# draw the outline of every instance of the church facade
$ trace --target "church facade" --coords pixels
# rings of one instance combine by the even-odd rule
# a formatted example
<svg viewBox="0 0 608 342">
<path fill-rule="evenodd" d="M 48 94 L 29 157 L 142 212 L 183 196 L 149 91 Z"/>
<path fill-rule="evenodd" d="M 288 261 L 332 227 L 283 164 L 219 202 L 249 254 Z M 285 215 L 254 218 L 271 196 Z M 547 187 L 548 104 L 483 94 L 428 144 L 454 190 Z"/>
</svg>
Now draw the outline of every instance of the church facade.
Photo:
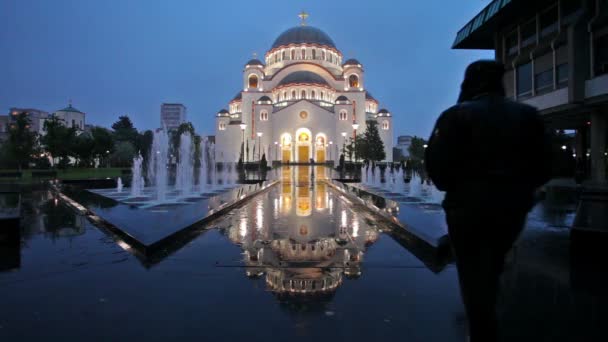
<svg viewBox="0 0 608 342">
<path fill-rule="evenodd" d="M 329 36 L 320 29 L 305 25 L 304 20 L 301 25 L 288 29 L 279 36 L 265 55 L 264 62 L 254 58 L 246 63 L 243 73 L 242 89 L 230 102 L 228 108 L 220 110 L 216 116 L 216 155 L 218 160 L 237 161 L 243 145 L 245 162 L 258 161 L 264 153 L 268 161 L 278 161 L 294 163 L 337 161 L 344 145 L 357 134 L 363 133 L 371 121 L 376 122 L 384 147 L 387 161 L 392 161 L 393 122 L 391 113 L 385 109 L 378 109 L 379 102 L 366 90 L 364 69 L 361 63 L 354 59 L 343 60 L 343 56 Z"/>
</svg>

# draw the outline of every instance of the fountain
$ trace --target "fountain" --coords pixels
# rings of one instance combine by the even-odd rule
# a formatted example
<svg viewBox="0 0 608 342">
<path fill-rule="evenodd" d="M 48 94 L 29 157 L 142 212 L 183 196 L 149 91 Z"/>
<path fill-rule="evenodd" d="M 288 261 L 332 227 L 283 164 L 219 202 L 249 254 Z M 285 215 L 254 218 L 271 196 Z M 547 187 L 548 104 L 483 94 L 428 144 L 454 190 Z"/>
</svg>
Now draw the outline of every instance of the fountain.
<svg viewBox="0 0 608 342">
<path fill-rule="evenodd" d="M 118 177 L 117 182 L 117 186 L 116 191 L 117 193 L 121 193 L 123 189 L 123 183 L 121 177 Z"/>
<path fill-rule="evenodd" d="M 379 187 L 381 184 L 381 170 L 379 166 L 377 164 L 374 169 L 374 186 Z"/>
<path fill-rule="evenodd" d="M 217 171 L 217 167 L 215 155 L 215 144 L 211 143 L 209 156 L 210 158 L 210 162 L 211 170 L 210 168 L 211 174 L 211 182 L 212 188 L 216 188 L 218 186 Z"/>
<path fill-rule="evenodd" d="M 408 196 L 411 197 L 420 197 L 422 194 L 422 181 L 419 175 L 414 171 L 412 171 L 412 176 L 409 185 L 409 191 Z"/>
<path fill-rule="evenodd" d="M 133 160 L 132 172 L 131 189 L 131 197 L 141 197 L 143 192 L 144 184 L 144 179 L 142 175 L 142 170 L 143 158 L 139 153 Z M 122 188 L 122 183 L 120 180 L 120 185 Z"/>
<path fill-rule="evenodd" d="M 155 197 L 157 201 L 163 201 L 166 199 L 168 180 L 168 172 L 167 168 L 168 156 L 168 151 L 169 139 L 166 130 L 163 129 L 155 132 L 148 162 L 148 183 L 155 186 Z"/>
<path fill-rule="evenodd" d="M 208 176 L 207 144 L 207 141 L 201 141 L 200 146 L 200 158 L 199 181 L 199 191 L 204 193 L 207 188 Z"/>
<path fill-rule="evenodd" d="M 430 199 L 429 203 L 441 204 L 443 201 L 445 196 L 445 192 L 441 191 L 433 184 L 432 183 L 429 187 Z"/>
<path fill-rule="evenodd" d="M 182 196 L 187 196 L 192 193 L 194 177 L 194 168 L 193 163 L 194 157 L 192 145 L 192 138 L 190 133 L 185 132 L 180 135 L 179 160 L 177 167 L 175 186 Z"/>
</svg>

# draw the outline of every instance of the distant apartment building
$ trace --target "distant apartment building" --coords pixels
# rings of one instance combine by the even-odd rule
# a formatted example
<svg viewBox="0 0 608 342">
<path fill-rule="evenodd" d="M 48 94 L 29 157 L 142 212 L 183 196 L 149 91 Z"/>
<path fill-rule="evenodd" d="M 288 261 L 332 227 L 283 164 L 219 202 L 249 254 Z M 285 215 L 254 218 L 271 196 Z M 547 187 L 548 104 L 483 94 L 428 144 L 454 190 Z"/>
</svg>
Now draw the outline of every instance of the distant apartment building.
<svg viewBox="0 0 608 342">
<path fill-rule="evenodd" d="M 9 126 L 15 123 L 17 116 L 21 113 L 25 113 L 30 122 L 29 127 L 30 131 L 37 133 L 44 136 L 44 123 L 49 116 L 48 112 L 36 109 L 30 108 L 23 108 L 13 107 L 10 108 L 9 121 Z"/>
<path fill-rule="evenodd" d="M 572 151 L 566 151 L 578 160 L 578 165 L 587 165 L 587 177 L 598 182 L 606 181 L 608 121 L 608 0 L 541 0 L 537 1 L 511 0 L 493 0 L 457 33 L 453 49 L 483 49 L 494 50 L 496 59 L 503 62 L 506 66 L 505 83 L 507 97 L 534 106 L 539 110 L 548 126 L 554 129 L 567 129 L 576 130 L 576 148 Z"/>
<path fill-rule="evenodd" d="M 2 143 L 8 139 L 9 125 L 9 115 L 0 115 L 0 143 Z"/>
<path fill-rule="evenodd" d="M 72 106 L 71 102 L 68 107 L 56 111 L 52 114 L 57 117 L 63 121 L 64 125 L 70 128 L 75 128 L 78 132 L 84 131 L 86 123 L 85 122 L 85 113 L 80 111 Z"/>
<path fill-rule="evenodd" d="M 160 122 L 161 128 L 165 127 L 168 129 L 176 129 L 179 125 L 187 121 L 186 115 L 187 109 L 183 104 L 175 103 L 162 103 L 161 108 Z"/>
<path fill-rule="evenodd" d="M 411 146 L 412 138 L 414 137 L 407 135 L 403 136 L 399 136 L 397 140 L 397 144 L 395 147 L 400 158 L 408 158 L 410 154 L 409 151 L 409 147 Z"/>
</svg>

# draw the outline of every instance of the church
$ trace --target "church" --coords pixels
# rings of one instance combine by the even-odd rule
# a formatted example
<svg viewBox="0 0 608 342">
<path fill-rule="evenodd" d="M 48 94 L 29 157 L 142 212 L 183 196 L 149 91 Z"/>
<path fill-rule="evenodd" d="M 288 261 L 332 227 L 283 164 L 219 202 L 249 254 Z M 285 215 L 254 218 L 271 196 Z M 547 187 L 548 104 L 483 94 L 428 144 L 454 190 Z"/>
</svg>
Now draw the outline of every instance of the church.
<svg viewBox="0 0 608 342">
<path fill-rule="evenodd" d="M 268 161 L 280 161 L 284 163 L 323 163 L 338 160 L 344 144 L 356 135 L 363 133 L 370 122 L 376 122 L 384 147 L 387 161 L 392 161 L 393 129 L 392 115 L 387 109 L 378 109 L 378 102 L 365 87 L 365 77 L 363 65 L 355 59 L 343 60 L 343 55 L 329 36 L 321 30 L 306 24 L 307 13 L 302 12 L 300 25 L 289 29 L 280 34 L 264 57 L 264 62 L 255 58 L 248 61 L 244 67 L 242 90 L 229 102 L 228 109 L 221 109 L 216 116 L 216 155 L 219 161 L 238 161 L 243 146 L 244 162 L 258 161 L 264 153 Z"/>
</svg>

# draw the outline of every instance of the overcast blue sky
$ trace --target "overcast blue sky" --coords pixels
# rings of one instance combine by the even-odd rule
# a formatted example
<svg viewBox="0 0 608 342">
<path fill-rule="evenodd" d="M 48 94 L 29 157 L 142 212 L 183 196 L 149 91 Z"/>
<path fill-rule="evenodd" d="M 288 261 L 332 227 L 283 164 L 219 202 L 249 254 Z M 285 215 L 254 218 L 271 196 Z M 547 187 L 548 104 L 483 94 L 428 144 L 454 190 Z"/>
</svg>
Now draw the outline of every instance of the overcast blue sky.
<svg viewBox="0 0 608 342">
<path fill-rule="evenodd" d="M 310 13 L 309 24 L 327 32 L 347 59 L 355 57 L 364 64 L 366 87 L 395 117 L 395 136 L 407 134 L 427 137 L 440 112 L 455 102 L 464 69 L 473 60 L 493 57 L 490 51 L 462 51 L 449 49 L 456 32 L 489 2 L 481 0 L 402 0 L 351 1 L 333 0 L 298 1 L 294 0 L 220 1 L 185 0 L 162 1 L 144 0 L 0 0 L 0 112 L 7 113 L 10 106 L 31 107 L 51 111 L 65 107 L 71 98 L 76 108 L 87 113 L 87 123 L 109 126 L 121 115 L 129 114 L 138 129 L 152 129 L 159 125 L 160 103 L 165 102 L 182 102 L 188 107 L 188 118 L 202 134 L 213 134 L 213 117 L 241 88 L 243 65 L 255 51 L 262 56 L 281 32 L 299 23 L 297 14 L 303 9 Z"/>
</svg>

